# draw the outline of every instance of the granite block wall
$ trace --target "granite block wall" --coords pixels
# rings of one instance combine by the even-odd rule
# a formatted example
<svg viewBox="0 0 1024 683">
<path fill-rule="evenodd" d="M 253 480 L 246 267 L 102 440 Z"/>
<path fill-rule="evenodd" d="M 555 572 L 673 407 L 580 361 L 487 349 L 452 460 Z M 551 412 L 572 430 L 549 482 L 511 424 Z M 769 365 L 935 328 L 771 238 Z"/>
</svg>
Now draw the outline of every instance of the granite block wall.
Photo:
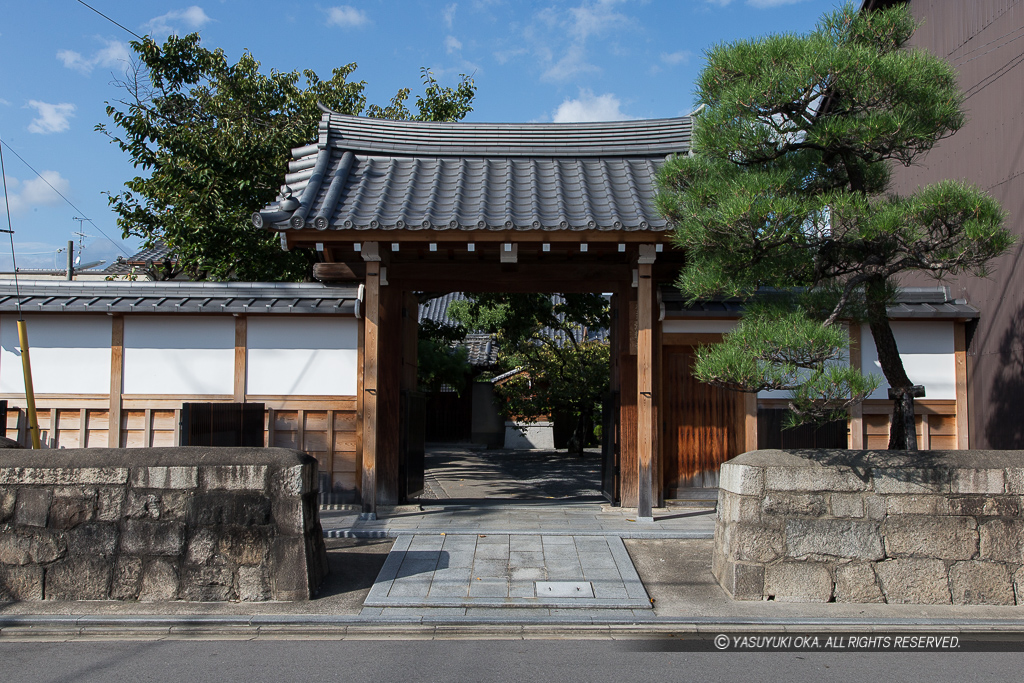
<svg viewBox="0 0 1024 683">
<path fill-rule="evenodd" d="M 123 449 L 0 450 L 0 601 L 27 600 L 248 601 L 310 599 L 326 574 L 326 554 L 318 515 L 315 460 L 304 453 L 285 449 L 219 448 L 183 448 Z"/>
<path fill-rule="evenodd" d="M 1024 605 L 1024 451 L 923 451 L 916 453 L 880 451 L 761 451 L 745 453 L 722 466 L 712 572 L 733 599 L 817 602 Z"/>
</svg>

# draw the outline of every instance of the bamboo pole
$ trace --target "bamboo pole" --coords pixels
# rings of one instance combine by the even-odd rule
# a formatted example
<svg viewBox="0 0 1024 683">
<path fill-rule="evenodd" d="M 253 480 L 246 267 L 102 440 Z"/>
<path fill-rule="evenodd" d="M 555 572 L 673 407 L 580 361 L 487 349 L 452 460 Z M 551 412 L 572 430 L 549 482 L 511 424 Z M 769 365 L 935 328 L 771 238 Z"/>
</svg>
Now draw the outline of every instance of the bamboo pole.
<svg viewBox="0 0 1024 683">
<path fill-rule="evenodd" d="M 24 378 L 28 423 L 32 447 L 34 449 L 40 449 L 40 432 L 37 417 L 30 360 L 27 327 L 25 320 L 19 319 L 17 323 Z"/>
</svg>

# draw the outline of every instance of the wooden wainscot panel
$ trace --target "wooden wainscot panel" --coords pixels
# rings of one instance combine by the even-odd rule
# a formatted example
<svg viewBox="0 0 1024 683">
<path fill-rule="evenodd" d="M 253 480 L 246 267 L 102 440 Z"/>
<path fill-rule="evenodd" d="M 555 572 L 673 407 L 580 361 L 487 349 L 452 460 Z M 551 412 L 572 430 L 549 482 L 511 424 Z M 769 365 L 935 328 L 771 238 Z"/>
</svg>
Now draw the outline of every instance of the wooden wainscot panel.
<svg viewBox="0 0 1024 683">
<path fill-rule="evenodd" d="M 321 431 L 326 432 L 328 425 L 328 411 L 316 411 L 308 410 L 304 412 L 305 420 L 305 431 Z"/>
<path fill-rule="evenodd" d="M 298 411 L 294 410 L 274 410 L 274 426 L 275 434 L 279 432 L 286 432 L 290 431 L 297 432 L 298 426 Z"/>
<path fill-rule="evenodd" d="M 356 453 L 355 449 L 349 450 L 336 449 L 334 453 L 333 474 L 336 475 L 347 473 L 352 475 L 358 471 L 358 464 L 356 460 Z M 338 444 L 336 441 L 336 446 L 341 445 L 350 445 L 348 444 Z"/>
</svg>

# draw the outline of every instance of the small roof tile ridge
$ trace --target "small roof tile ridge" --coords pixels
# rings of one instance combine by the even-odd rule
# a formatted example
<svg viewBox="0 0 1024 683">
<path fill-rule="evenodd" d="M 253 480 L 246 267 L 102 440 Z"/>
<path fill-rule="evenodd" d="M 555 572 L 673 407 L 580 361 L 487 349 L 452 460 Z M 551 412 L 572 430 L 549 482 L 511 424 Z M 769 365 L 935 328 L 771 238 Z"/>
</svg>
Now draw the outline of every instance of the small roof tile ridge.
<svg viewBox="0 0 1024 683">
<path fill-rule="evenodd" d="M 588 156 L 658 156 L 673 152 L 688 151 L 692 120 L 688 117 L 583 123 L 484 123 L 396 121 L 324 112 L 323 117 L 328 123 L 327 144 L 354 151 L 452 156 L 535 156 L 539 157 Z M 292 151 L 296 159 L 309 153 L 307 147 Z"/>
</svg>

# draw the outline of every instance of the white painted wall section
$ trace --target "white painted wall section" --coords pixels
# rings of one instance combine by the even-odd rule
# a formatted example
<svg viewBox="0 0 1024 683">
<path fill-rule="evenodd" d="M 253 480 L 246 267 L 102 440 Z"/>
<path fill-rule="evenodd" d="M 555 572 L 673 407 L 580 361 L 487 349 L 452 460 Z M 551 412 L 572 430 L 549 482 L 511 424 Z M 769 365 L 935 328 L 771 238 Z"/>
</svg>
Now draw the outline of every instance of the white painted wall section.
<svg viewBox="0 0 1024 683">
<path fill-rule="evenodd" d="M 350 318 L 260 318 L 249 316 L 247 326 L 247 378 L 246 393 L 252 395 L 350 396 L 356 395 L 357 367 L 358 322 Z"/>
<path fill-rule="evenodd" d="M 662 322 L 662 333 L 727 333 L 732 332 L 738 323 L 738 320 L 692 319 L 685 320 L 666 320 Z"/>
<path fill-rule="evenodd" d="M 217 395 L 233 394 L 234 348 L 235 317 L 163 316 L 125 316 L 123 394 Z"/>
<path fill-rule="evenodd" d="M 38 394 L 109 394 L 110 376 L 112 323 L 110 316 L 80 315 L 26 315 L 34 391 Z M 0 315 L 0 393 L 25 393 L 20 345 L 17 330 L 17 315 Z"/>
<path fill-rule="evenodd" d="M 927 399 L 956 399 L 955 381 L 954 323 L 950 321 L 890 322 L 908 376 L 913 383 L 924 385 Z M 869 399 L 887 399 L 889 386 L 885 379 L 878 361 L 876 348 L 869 326 L 865 324 L 862 328 L 862 370 L 865 375 L 877 375 L 882 383 Z"/>
</svg>

